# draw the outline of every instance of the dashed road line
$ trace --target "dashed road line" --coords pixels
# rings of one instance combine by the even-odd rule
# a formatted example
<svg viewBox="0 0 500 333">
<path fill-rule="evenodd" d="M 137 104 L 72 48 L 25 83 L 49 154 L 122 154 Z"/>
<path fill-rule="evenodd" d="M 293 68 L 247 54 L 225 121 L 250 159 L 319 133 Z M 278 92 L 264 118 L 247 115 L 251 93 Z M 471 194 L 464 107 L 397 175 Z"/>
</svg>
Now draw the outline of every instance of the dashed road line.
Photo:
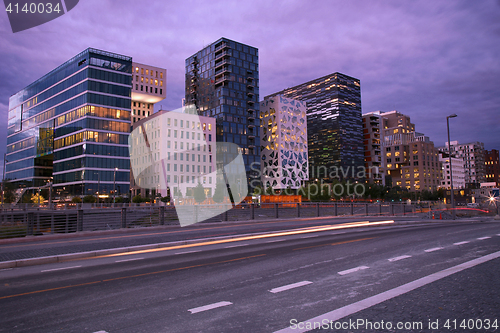
<svg viewBox="0 0 500 333">
<path fill-rule="evenodd" d="M 235 245 L 223 247 L 226 249 L 230 248 L 241 247 L 251 245 L 249 244 L 238 244 L 240 245 Z"/>
<path fill-rule="evenodd" d="M 225 301 L 221 302 L 219 302 L 203 306 L 187 310 L 193 314 L 209 310 L 213 309 L 230 305 L 234 304 L 233 303 Z"/>
<path fill-rule="evenodd" d="M 369 269 L 369 267 L 367 266 L 361 266 L 354 268 L 338 272 L 339 275 L 344 275 L 348 274 L 362 270 Z"/>
<path fill-rule="evenodd" d="M 443 247 L 435 247 L 437 248 L 433 248 L 425 250 L 424 251 L 428 253 L 436 251 L 443 249 Z"/>
<path fill-rule="evenodd" d="M 79 268 L 83 266 L 80 265 L 78 266 L 73 266 L 69 267 L 57 268 L 53 269 L 43 270 L 40 272 L 45 272 L 56 271 L 70 269 L 75 268 Z"/>
<path fill-rule="evenodd" d="M 314 238 L 319 236 L 321 235 L 310 235 L 312 236 L 307 236 L 299 237 L 302 239 L 310 238 Z"/>
<path fill-rule="evenodd" d="M 476 238 L 479 240 L 484 240 L 492 238 L 489 236 L 484 237 Z"/>
<path fill-rule="evenodd" d="M 390 262 L 393 262 L 401 260 L 408 258 L 409 258 L 413 257 L 409 255 L 404 255 L 396 257 L 395 257 L 387 260 Z"/>
<path fill-rule="evenodd" d="M 142 260 L 145 258 L 133 258 L 129 259 L 120 260 L 114 261 L 118 263 L 121 262 L 126 262 L 131 261 Z"/>
<path fill-rule="evenodd" d="M 311 284 L 313 283 L 309 281 L 302 281 L 300 282 L 291 284 L 283 286 L 269 290 L 272 293 L 277 293 L 288 290 Z"/>
<path fill-rule="evenodd" d="M 189 251 L 174 253 L 174 255 L 178 255 L 192 253 L 200 252 L 202 250 L 197 250 L 193 251 Z"/>
<path fill-rule="evenodd" d="M 264 243 L 273 243 L 277 242 L 286 241 L 286 239 L 278 239 L 276 240 L 267 241 Z"/>
<path fill-rule="evenodd" d="M 453 245 L 458 245 L 456 246 L 466 244 L 470 243 L 470 241 L 463 241 L 461 242 L 453 243 Z"/>
</svg>

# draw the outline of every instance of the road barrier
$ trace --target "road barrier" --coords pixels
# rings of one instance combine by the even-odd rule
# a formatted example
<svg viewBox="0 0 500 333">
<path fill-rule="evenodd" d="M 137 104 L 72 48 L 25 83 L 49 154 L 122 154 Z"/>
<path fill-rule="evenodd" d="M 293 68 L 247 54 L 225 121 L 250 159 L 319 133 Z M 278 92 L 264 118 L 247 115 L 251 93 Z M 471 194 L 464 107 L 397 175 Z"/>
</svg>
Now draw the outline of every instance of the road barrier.
<svg viewBox="0 0 500 333">
<path fill-rule="evenodd" d="M 132 204 L 67 204 L 50 207 L 39 207 L 35 205 L 24 204 L 11 206 L 5 205 L 0 207 L 0 239 L 60 233 L 71 233 L 89 231 L 147 227 L 162 225 L 179 225 L 175 207 L 171 205 Z M 285 219 L 290 218 L 308 218 L 334 216 L 420 216 L 429 218 L 434 215 L 428 205 L 424 209 L 420 205 L 401 203 L 368 203 L 346 202 L 326 202 L 308 203 L 267 203 L 261 206 L 257 204 L 240 204 L 218 216 L 206 219 L 201 223 L 211 222 Z M 197 205 L 195 212 L 203 221 L 203 215 L 215 205 Z"/>
</svg>

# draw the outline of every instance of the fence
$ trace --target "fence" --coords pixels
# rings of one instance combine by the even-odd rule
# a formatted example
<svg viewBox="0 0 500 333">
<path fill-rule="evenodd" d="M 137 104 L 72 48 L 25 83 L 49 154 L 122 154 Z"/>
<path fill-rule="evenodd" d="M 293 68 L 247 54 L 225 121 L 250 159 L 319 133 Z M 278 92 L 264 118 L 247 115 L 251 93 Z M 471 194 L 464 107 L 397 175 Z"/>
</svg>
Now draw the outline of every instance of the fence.
<svg viewBox="0 0 500 333">
<path fill-rule="evenodd" d="M 0 239 L 36 235 L 60 233 L 69 233 L 85 231 L 110 230 L 124 228 L 136 228 L 163 225 L 179 225 L 175 207 L 166 205 L 132 204 L 68 204 L 51 207 L 39 207 L 35 205 L 24 204 L 12 206 L 5 205 L 1 207 L 0 218 Z M 429 218 L 430 206 L 410 205 L 398 203 L 378 203 L 374 204 L 362 203 L 351 203 L 329 202 L 327 203 L 267 203 L 260 206 L 256 204 L 241 204 L 218 216 L 208 219 L 204 222 L 263 220 L 270 220 L 278 218 L 306 218 L 330 216 L 398 216 L 422 214 Z M 202 211 L 207 205 L 199 205 L 198 211 Z"/>
</svg>

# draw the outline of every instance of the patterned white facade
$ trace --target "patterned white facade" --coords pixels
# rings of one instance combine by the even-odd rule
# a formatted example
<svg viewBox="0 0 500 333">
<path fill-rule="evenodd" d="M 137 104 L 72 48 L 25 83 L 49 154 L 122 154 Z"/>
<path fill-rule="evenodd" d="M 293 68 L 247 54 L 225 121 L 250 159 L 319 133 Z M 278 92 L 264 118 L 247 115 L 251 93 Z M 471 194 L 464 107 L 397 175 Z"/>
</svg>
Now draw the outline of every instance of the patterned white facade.
<svg viewBox="0 0 500 333">
<path fill-rule="evenodd" d="M 296 189 L 301 187 L 303 181 L 308 180 L 309 169 L 308 160 L 307 127 L 306 104 L 297 100 L 283 97 L 283 95 L 278 95 L 266 99 L 261 102 L 260 113 L 261 122 L 260 127 L 261 149 L 261 177 L 264 188 L 283 189 L 289 188 Z"/>
</svg>

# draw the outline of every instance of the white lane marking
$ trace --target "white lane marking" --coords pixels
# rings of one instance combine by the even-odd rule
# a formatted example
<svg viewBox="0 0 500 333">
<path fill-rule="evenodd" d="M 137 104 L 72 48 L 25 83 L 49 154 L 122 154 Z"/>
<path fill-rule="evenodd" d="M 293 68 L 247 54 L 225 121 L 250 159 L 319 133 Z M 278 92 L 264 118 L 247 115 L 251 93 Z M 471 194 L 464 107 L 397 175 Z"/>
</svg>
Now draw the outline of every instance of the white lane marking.
<svg viewBox="0 0 500 333">
<path fill-rule="evenodd" d="M 81 265 L 79 266 L 73 266 L 69 267 L 57 268 L 53 269 L 43 270 L 40 272 L 48 272 L 53 271 L 64 270 L 69 269 L 82 267 Z"/>
<path fill-rule="evenodd" d="M 360 266 L 355 268 L 354 268 L 338 272 L 339 275 L 344 275 L 359 271 L 362 270 L 370 268 L 366 266 Z"/>
<path fill-rule="evenodd" d="M 471 242 L 469 241 L 463 241 L 461 242 L 453 243 L 453 245 L 461 245 L 466 244 Z"/>
<path fill-rule="evenodd" d="M 266 241 L 266 243 L 271 243 L 284 241 L 287 239 L 280 239 L 276 240 Z"/>
<path fill-rule="evenodd" d="M 298 268 L 302 269 L 314 266 L 316 264 L 309 264 L 311 265 L 305 265 Z"/>
<path fill-rule="evenodd" d="M 251 245 L 249 244 L 241 244 L 237 245 L 223 247 L 227 249 L 228 248 L 232 248 L 246 246 Z"/>
<path fill-rule="evenodd" d="M 193 314 L 209 310 L 225 306 L 232 305 L 233 303 L 225 301 L 221 302 L 220 302 L 207 305 L 191 309 L 187 310 Z"/>
<path fill-rule="evenodd" d="M 486 237 L 476 238 L 479 240 L 484 240 L 492 238 L 488 236 L 487 236 Z"/>
<path fill-rule="evenodd" d="M 189 251 L 174 253 L 174 255 L 178 255 L 192 253 L 200 252 L 202 250 L 198 250 L 194 251 Z"/>
<path fill-rule="evenodd" d="M 12 268 L 7 268 L 5 269 L 0 269 L 0 273 L 2 271 L 6 271 L 14 269 Z"/>
<path fill-rule="evenodd" d="M 301 239 L 310 238 L 318 237 L 320 235 L 312 235 L 310 236 L 306 236 L 300 237 Z"/>
<path fill-rule="evenodd" d="M 270 292 L 273 293 L 277 293 L 295 288 L 311 284 L 313 283 L 309 281 L 302 281 L 300 282 L 291 284 L 276 288 L 271 289 Z"/>
<path fill-rule="evenodd" d="M 442 247 L 435 247 L 437 248 L 433 248 L 425 250 L 424 251 L 428 253 L 436 251 L 443 249 Z"/>
<path fill-rule="evenodd" d="M 300 323 L 302 328 L 294 327 L 295 329 L 288 327 L 275 332 L 273 333 L 302 333 L 308 331 L 307 327 L 314 327 L 314 323 L 333 322 L 363 310 L 421 287 L 456 273 L 483 263 L 500 257 L 500 251 L 494 253 L 466 262 L 461 264 L 435 273 L 395 288 L 343 307 L 318 316 Z"/>
<path fill-rule="evenodd" d="M 396 257 L 389 259 L 388 260 L 388 261 L 393 262 L 401 260 L 408 258 L 409 258 L 413 257 L 409 255 L 403 255 L 401 256 Z"/>
<path fill-rule="evenodd" d="M 100 330 L 102 331 L 94 332 L 95 333 L 109 333 L 105 331 Z"/>
<path fill-rule="evenodd" d="M 131 261 L 142 260 L 145 258 L 130 258 L 132 259 L 127 259 L 114 261 L 118 263 L 119 262 L 126 262 Z"/>
</svg>

